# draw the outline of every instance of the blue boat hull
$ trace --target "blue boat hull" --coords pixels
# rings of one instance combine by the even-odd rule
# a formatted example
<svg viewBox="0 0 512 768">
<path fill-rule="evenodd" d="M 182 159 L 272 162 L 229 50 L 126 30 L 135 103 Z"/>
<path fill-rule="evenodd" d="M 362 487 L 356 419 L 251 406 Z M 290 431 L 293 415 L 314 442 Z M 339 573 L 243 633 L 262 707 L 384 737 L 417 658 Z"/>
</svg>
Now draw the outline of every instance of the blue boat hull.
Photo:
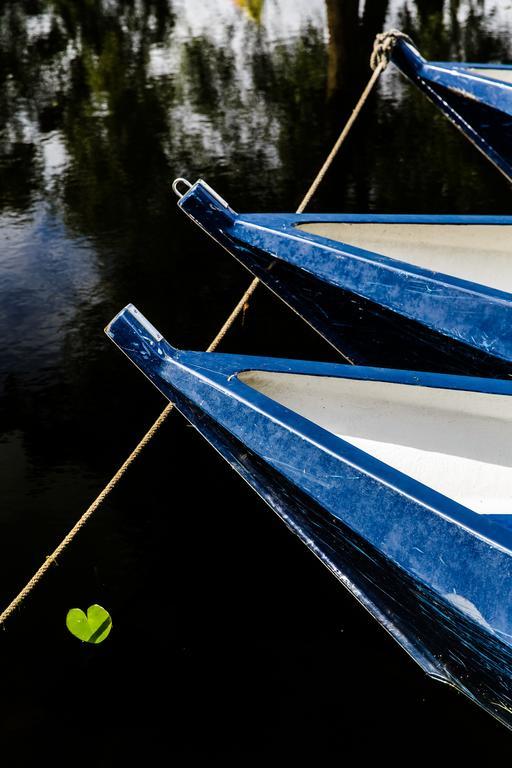
<svg viewBox="0 0 512 768">
<path fill-rule="evenodd" d="M 308 547 L 422 668 L 430 677 L 449 684 L 462 692 L 512 729 L 512 653 L 510 649 L 442 602 L 434 592 L 412 578 L 301 491 L 299 487 L 286 479 L 186 399 L 175 391 L 170 398 L 177 408 L 285 523 Z"/>
<path fill-rule="evenodd" d="M 486 67 L 478 64 L 439 62 L 429 62 L 422 57 L 414 46 L 400 38 L 393 51 L 392 60 L 401 71 L 431 99 L 434 103 L 505 176 L 512 182 L 512 83 L 485 76 Z M 511 67 L 501 66 L 496 68 L 510 71 Z M 477 67 L 479 74 L 474 73 Z"/>
<path fill-rule="evenodd" d="M 185 353 L 172 349 L 136 310 L 128 306 L 106 329 L 110 337 L 304 542 L 430 676 L 455 686 L 505 724 L 512 728 L 512 613 L 509 605 L 512 537 L 509 529 L 464 509 L 352 448 L 342 441 L 242 384 L 235 375 L 242 370 L 264 370 L 403 382 L 417 385 L 458 387 L 512 394 L 512 384 L 387 371 L 202 353 Z M 463 612 L 449 598 L 451 594 L 463 595 L 475 611 Z M 428 558 L 418 558 L 415 549 L 428 553 Z"/>
<path fill-rule="evenodd" d="M 512 225 L 511 217 L 432 217 L 357 215 L 239 215 L 226 206 L 207 185 L 199 181 L 178 202 L 182 210 L 304 319 L 350 361 L 363 364 L 507 378 L 512 372 L 512 295 L 426 270 L 297 229 L 297 224 L 315 221 L 415 223 L 421 224 L 464 223 Z"/>
</svg>

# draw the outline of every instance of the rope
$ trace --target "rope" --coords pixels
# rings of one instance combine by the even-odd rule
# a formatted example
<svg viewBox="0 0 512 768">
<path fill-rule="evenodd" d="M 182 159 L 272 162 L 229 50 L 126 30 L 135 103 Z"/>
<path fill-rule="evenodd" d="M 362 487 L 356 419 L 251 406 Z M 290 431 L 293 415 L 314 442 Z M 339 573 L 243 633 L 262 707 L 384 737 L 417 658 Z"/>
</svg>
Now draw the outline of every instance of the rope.
<svg viewBox="0 0 512 768">
<path fill-rule="evenodd" d="M 52 553 L 46 557 L 44 562 L 23 588 L 0 615 L 0 627 L 11 616 L 68 546 L 98 508 L 115 488 L 128 469 L 164 423 L 173 409 L 173 404 L 169 403 L 106 485 Z M 312 198 L 353 125 L 379 76 L 386 66 L 383 61 L 379 60 L 361 96 L 328 156 L 298 207 L 296 213 L 302 213 Z M 250 284 L 206 350 L 208 352 L 214 351 L 231 328 L 242 311 L 246 311 L 249 301 L 261 281 L 256 277 Z M 353 363 L 347 356 L 342 355 L 348 362 Z"/>
<path fill-rule="evenodd" d="M 44 562 L 24 587 L 0 616 L 0 626 L 4 623 L 28 595 L 83 527 L 92 515 L 116 486 L 129 467 L 149 442 L 164 422 L 173 408 L 173 404 L 169 403 L 111 479 L 52 553 L 46 557 Z"/>
<path fill-rule="evenodd" d="M 371 69 L 375 71 L 380 67 L 382 72 L 388 65 L 391 58 L 392 51 L 398 40 L 402 39 L 414 46 L 412 39 L 404 33 L 396 29 L 390 29 L 390 30 L 377 34 L 374 43 L 373 49 L 370 58 L 370 63 Z"/>
<path fill-rule="evenodd" d="M 334 159 L 360 113 L 378 78 L 386 66 L 381 63 L 379 63 L 373 72 L 357 103 L 347 121 L 343 129 L 312 184 L 303 199 L 296 212 L 297 213 L 302 213 L 312 198 L 327 172 Z"/>
</svg>

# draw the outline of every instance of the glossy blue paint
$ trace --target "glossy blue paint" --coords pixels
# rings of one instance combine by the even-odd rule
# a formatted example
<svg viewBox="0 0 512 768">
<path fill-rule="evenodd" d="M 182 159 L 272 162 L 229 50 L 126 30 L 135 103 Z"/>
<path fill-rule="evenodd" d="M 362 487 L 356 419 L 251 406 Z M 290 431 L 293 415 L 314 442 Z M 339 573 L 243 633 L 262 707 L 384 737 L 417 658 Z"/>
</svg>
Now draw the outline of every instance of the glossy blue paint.
<svg viewBox="0 0 512 768">
<path fill-rule="evenodd" d="M 424 59 L 412 44 L 400 38 L 393 51 L 392 60 L 401 71 L 412 80 L 508 179 L 512 181 L 512 83 L 472 72 L 472 67 L 508 70 L 512 67 L 505 65 L 487 65 L 464 63 L 430 62 Z"/>
<path fill-rule="evenodd" d="M 377 459 L 243 383 L 237 376 L 243 371 L 268 371 L 396 383 L 512 396 L 512 382 L 435 374 L 175 350 L 131 304 L 111 322 L 106 333 L 245 479 L 429 675 L 454 685 L 508 726 L 512 728 L 512 605 L 510 599 L 512 568 L 512 532 L 508 526 L 511 518 L 479 515 Z"/>
<path fill-rule="evenodd" d="M 237 214 L 202 181 L 198 181 L 179 201 L 180 208 L 305 319 L 337 349 L 360 362 L 384 362 L 389 365 L 507 377 L 512 371 L 512 294 L 426 269 L 357 247 L 332 240 L 297 229 L 298 224 L 306 222 L 343 222 L 433 224 L 466 224 L 512 226 L 512 217 L 318 214 Z M 394 332 L 395 346 L 396 359 L 375 359 L 379 338 L 387 329 Z M 354 328 L 354 308 L 363 316 L 365 312 L 375 318 L 374 329 L 361 332 Z M 366 352 L 357 347 L 364 342 L 370 349 Z"/>
</svg>

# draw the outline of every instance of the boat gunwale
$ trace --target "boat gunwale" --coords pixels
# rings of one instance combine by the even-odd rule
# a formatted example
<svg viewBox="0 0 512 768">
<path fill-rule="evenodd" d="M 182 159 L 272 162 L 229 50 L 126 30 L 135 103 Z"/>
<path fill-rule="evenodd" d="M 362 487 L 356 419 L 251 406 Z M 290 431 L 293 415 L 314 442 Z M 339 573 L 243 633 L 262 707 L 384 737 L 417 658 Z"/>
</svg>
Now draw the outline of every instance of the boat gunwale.
<svg viewBox="0 0 512 768">
<path fill-rule="evenodd" d="M 231 391 L 236 395 L 240 394 L 245 401 L 249 400 L 247 390 L 251 390 L 253 402 L 258 405 L 258 410 L 279 423 L 346 464 L 350 465 L 379 482 L 420 504 L 445 520 L 462 528 L 505 553 L 512 556 L 512 533 L 492 519 L 492 515 L 477 512 L 426 484 L 389 464 L 305 416 L 282 404 L 251 386 L 239 378 L 242 373 L 265 372 L 260 368 L 244 368 L 229 377 L 239 385 Z M 505 393 L 485 392 L 480 389 L 467 389 L 455 386 L 436 387 L 435 382 L 428 385 L 415 381 L 388 380 L 382 377 L 371 378 L 360 376 L 330 376 L 321 373 L 311 374 L 302 371 L 266 370 L 271 373 L 284 373 L 334 378 L 349 378 L 362 381 L 371 381 L 401 384 L 408 386 L 426 386 L 457 391 L 478 392 L 484 394 L 497 394 L 512 395 L 512 381 L 510 385 L 511 391 Z M 484 530 L 489 524 L 493 529 L 492 533 L 481 529 L 474 523 L 483 524 Z M 345 366 L 350 369 L 357 368 L 365 370 L 365 366 Z M 336 450 L 336 445 L 343 446 L 343 452 Z M 500 528 L 496 537 L 495 526 Z M 500 536 L 502 529 L 505 535 Z M 503 517 L 510 517 L 502 513 Z"/>
<path fill-rule="evenodd" d="M 172 365 L 190 371 L 205 383 L 244 403 L 283 428 L 296 434 L 342 463 L 349 465 L 424 507 L 447 522 L 459 527 L 507 555 L 512 556 L 512 532 L 498 523 L 492 515 L 480 514 L 381 460 L 245 383 L 239 378 L 242 373 L 255 371 L 281 373 L 359 380 L 365 380 L 508 396 L 512 396 L 512 381 L 446 374 L 428 373 L 390 369 L 263 357 L 254 357 L 213 352 L 189 352 L 176 349 L 160 336 L 158 343 L 160 351 L 158 355 L 162 369 L 159 374 L 166 382 L 165 367 Z M 132 314 L 133 305 L 129 305 L 107 325 L 106 333 L 117 343 L 111 328 L 119 318 L 124 320 L 123 313 Z M 141 313 L 137 312 L 135 321 L 148 331 L 140 322 Z M 212 355 L 215 359 L 215 368 L 211 366 Z M 142 372 L 151 380 L 146 371 L 141 368 Z M 157 354 L 153 346 L 151 355 Z M 127 351 L 120 347 L 128 357 Z"/>
<path fill-rule="evenodd" d="M 512 179 L 512 161 L 491 143 L 446 100 L 435 90 L 434 85 L 441 86 L 456 93 L 469 101 L 479 102 L 488 108 L 505 115 L 512 113 L 512 85 L 510 81 L 486 76 L 485 74 L 468 71 L 467 67 L 502 69 L 510 69 L 512 65 L 483 65 L 479 63 L 459 62 L 432 62 L 422 56 L 415 45 L 402 39 L 398 39 L 391 58 L 399 70 L 424 92 L 445 115 L 504 176 L 510 183 Z M 508 112 L 503 110 L 503 105 L 496 104 L 496 97 L 505 95 L 509 103 Z M 483 87 L 484 92 L 473 93 L 475 85 Z M 469 86 L 467 92 L 461 86 L 461 79 Z M 443 82 L 443 76 L 449 82 Z"/>
<path fill-rule="evenodd" d="M 244 226 L 274 233 L 278 236 L 303 239 L 323 247 L 338 256 L 344 256 L 375 264 L 400 273 L 408 273 L 451 286 L 470 293 L 481 295 L 512 305 L 512 293 L 419 266 L 373 251 L 298 229 L 300 225 L 314 222 L 323 223 L 382 223 L 444 225 L 456 224 L 462 226 L 467 225 L 512 226 L 512 216 L 472 216 L 416 214 L 331 214 L 255 213 L 246 214 L 238 213 L 229 207 L 233 220 L 233 227 Z M 178 202 L 178 206 L 204 230 L 215 239 L 215 233 L 183 207 L 189 197 L 194 198 L 197 187 L 211 195 L 211 189 L 199 178 Z M 284 258 L 278 253 L 272 253 L 272 258 L 298 266 L 297 262 Z M 341 288 L 345 287 L 341 281 L 336 282 L 331 278 L 321 277 L 327 282 Z M 361 292 L 359 296 L 372 301 L 376 299 Z M 313 275 L 319 276 L 306 267 L 299 267 Z M 393 306 L 382 304 L 392 311 L 396 311 Z M 496 353 L 490 353 L 497 357 L 502 357 Z M 350 288 L 350 292 L 357 293 L 354 289 Z M 410 319 L 418 319 L 411 315 Z"/>
<path fill-rule="evenodd" d="M 493 325 L 502 326 L 507 320 L 506 314 L 512 314 L 512 293 L 423 268 L 397 259 L 336 241 L 298 229 L 295 225 L 316 220 L 377 223 L 390 222 L 394 219 L 392 214 L 315 214 L 265 213 L 239 214 L 227 205 L 202 179 L 198 179 L 178 201 L 178 207 L 204 231 L 243 264 L 252 274 L 256 274 L 237 251 L 251 248 L 266 254 L 269 260 L 273 259 L 309 274 L 312 278 L 376 304 L 395 315 L 416 322 L 445 338 L 461 343 L 491 359 L 509 365 L 512 359 L 512 344 L 507 345 L 507 337 L 500 328 L 495 333 Z M 418 307 L 418 300 L 425 301 L 425 295 L 433 293 L 434 288 L 437 300 L 446 299 L 453 301 L 453 290 L 458 291 L 461 302 L 471 296 L 482 305 L 488 304 L 485 320 L 489 331 L 482 325 L 476 327 L 464 313 L 463 309 L 458 308 L 454 326 L 453 312 L 439 316 L 436 307 Z M 455 215 L 431 216 L 408 214 L 397 217 L 396 223 L 447 224 L 476 224 L 508 226 L 512 223 L 512 216 L 495 216 L 459 217 Z M 360 263 L 360 269 L 385 270 L 389 275 L 389 284 L 383 286 L 377 275 L 349 275 L 343 279 L 336 277 L 336 266 L 325 269 L 327 253 L 331 255 L 331 265 L 342 259 Z M 296 254 L 297 249 L 288 247 L 293 240 L 318 250 L 315 269 L 311 254 Z M 423 296 L 416 290 L 411 304 L 410 290 L 405 290 L 410 276 L 423 282 Z M 282 240 L 283 244 L 279 249 L 264 241 L 268 236 Z M 269 289 L 280 295 L 277 290 L 269 283 Z M 242 239 L 236 232 L 241 232 L 246 232 Z M 371 290 L 363 290 L 363 285 L 370 286 Z M 258 231 L 263 242 L 257 242 Z M 260 273 L 259 278 L 267 282 Z"/>
<path fill-rule="evenodd" d="M 398 52 L 404 54 L 410 69 L 404 70 L 396 61 L 394 53 L 391 58 L 395 64 L 406 76 L 420 80 L 424 79 L 424 86 L 430 81 L 437 83 L 437 75 L 444 74 L 448 76 L 448 83 L 444 83 L 445 87 L 452 87 L 457 84 L 453 80 L 455 72 L 459 78 L 462 77 L 470 82 L 483 83 L 495 91 L 508 91 L 512 94 L 512 82 L 497 79 L 470 70 L 471 68 L 486 69 L 495 69 L 512 70 L 512 64 L 498 64 L 474 62 L 446 61 L 435 61 L 424 58 L 415 45 L 405 40 L 397 40 L 397 46 Z M 493 103 L 493 108 L 498 109 Z"/>
<path fill-rule="evenodd" d="M 286 225 L 277 234 L 286 234 L 292 237 L 300 237 L 322 246 L 343 256 L 354 257 L 359 260 L 371 263 L 375 263 L 388 269 L 412 274 L 436 281 L 440 284 L 452 284 L 460 290 L 481 295 L 489 294 L 492 298 L 512 303 L 512 292 L 505 291 L 480 283 L 465 279 L 439 271 L 432 270 L 374 251 L 365 249 L 351 244 L 299 229 L 299 236 L 296 231 L 301 225 L 318 221 L 318 223 L 366 223 L 360 219 L 346 220 L 342 218 L 336 219 L 314 218 L 307 221 L 294 223 Z M 239 214 L 235 226 L 242 224 L 264 230 L 276 232 L 275 228 L 262 222 L 263 218 L 273 219 L 274 214 Z M 508 222 L 483 222 L 481 226 L 512 226 L 512 217 L 507 217 Z M 396 221 L 396 224 L 419 224 L 434 225 L 435 222 L 415 220 L 417 221 Z M 480 225 L 479 222 L 446 222 L 441 225 Z M 296 262 L 289 262 L 278 254 L 273 254 L 273 258 L 296 264 Z M 394 223 L 393 221 L 378 221 L 374 220 L 367 223 Z M 343 283 L 330 280 L 331 284 L 343 287 Z M 309 268 L 303 267 L 305 271 L 314 274 Z M 360 293 L 363 298 L 372 299 L 367 295 Z M 280 214 L 284 217 L 293 215 Z M 387 305 L 389 309 L 393 310 L 392 306 Z M 255 217 L 263 217 L 259 221 Z M 351 292 L 358 293 L 353 288 Z"/>
</svg>

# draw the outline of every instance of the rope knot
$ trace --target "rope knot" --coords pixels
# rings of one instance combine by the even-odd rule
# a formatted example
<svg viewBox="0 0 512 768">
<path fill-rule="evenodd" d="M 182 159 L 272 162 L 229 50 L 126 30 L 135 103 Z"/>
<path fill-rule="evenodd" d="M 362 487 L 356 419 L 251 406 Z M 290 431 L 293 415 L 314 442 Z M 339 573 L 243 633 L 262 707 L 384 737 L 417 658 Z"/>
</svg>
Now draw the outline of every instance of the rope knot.
<svg viewBox="0 0 512 768">
<path fill-rule="evenodd" d="M 397 29 L 390 29 L 390 30 L 377 34 L 375 39 L 373 48 L 370 59 L 370 65 L 373 71 L 380 65 L 382 71 L 388 66 L 393 49 L 399 39 L 403 39 L 412 44 L 414 43 L 409 36 Z"/>
</svg>

